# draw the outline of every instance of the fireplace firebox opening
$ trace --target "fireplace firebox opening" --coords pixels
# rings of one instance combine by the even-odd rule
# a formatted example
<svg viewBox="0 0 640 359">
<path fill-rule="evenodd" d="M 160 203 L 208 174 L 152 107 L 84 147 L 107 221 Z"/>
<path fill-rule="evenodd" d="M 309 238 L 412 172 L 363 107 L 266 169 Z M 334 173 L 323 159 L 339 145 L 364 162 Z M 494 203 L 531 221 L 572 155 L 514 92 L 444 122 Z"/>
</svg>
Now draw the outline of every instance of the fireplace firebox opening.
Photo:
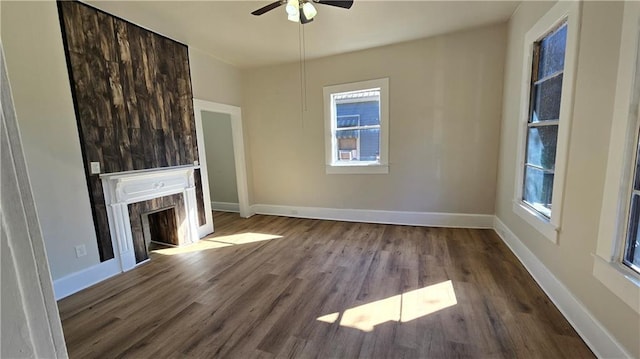
<svg viewBox="0 0 640 359">
<path fill-rule="evenodd" d="M 148 252 L 151 243 L 172 246 L 178 246 L 180 242 L 175 206 L 151 211 L 141 214 L 141 218 L 143 230 L 143 235 L 145 242 L 145 246 Z"/>
</svg>

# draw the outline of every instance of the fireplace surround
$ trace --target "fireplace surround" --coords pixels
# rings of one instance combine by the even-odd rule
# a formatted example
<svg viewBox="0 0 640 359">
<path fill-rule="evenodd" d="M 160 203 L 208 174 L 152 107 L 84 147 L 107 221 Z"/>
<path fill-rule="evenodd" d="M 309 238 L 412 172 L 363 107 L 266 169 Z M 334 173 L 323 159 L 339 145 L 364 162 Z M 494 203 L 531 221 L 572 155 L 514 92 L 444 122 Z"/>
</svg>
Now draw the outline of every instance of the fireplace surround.
<svg viewBox="0 0 640 359">
<path fill-rule="evenodd" d="M 144 202 L 148 203 L 146 211 L 161 209 L 161 205 L 154 209 L 154 200 L 172 196 L 183 203 L 174 207 L 177 212 L 184 211 L 184 213 L 176 213 L 176 217 L 183 218 L 184 222 L 179 224 L 184 234 L 180 237 L 178 246 L 193 244 L 199 240 L 198 229 L 198 217 L 194 171 L 200 167 L 189 165 L 146 170 L 109 173 L 100 175 L 103 186 L 112 241 L 122 271 L 128 271 L 146 260 L 136 255 L 129 205 Z"/>
</svg>

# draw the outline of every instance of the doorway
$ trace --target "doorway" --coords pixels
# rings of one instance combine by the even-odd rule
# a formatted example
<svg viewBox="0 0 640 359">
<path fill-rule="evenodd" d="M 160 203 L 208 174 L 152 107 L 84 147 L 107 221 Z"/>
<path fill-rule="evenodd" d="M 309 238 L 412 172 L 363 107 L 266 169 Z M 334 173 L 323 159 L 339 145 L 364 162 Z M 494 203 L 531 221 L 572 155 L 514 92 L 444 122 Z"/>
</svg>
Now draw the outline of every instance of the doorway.
<svg viewBox="0 0 640 359">
<path fill-rule="evenodd" d="M 231 119 L 230 115 L 225 113 L 213 112 L 201 110 L 202 119 L 203 133 L 206 155 L 206 163 L 208 175 L 208 183 L 211 199 L 212 211 L 239 212 L 239 203 L 237 187 L 237 181 L 235 165 L 235 158 L 233 150 L 233 143 Z"/>
<path fill-rule="evenodd" d="M 214 231 L 213 226 L 212 209 L 238 212 L 241 217 L 246 218 L 252 216 L 249 209 L 244 140 L 241 112 L 240 107 L 194 99 L 194 107 L 199 156 L 199 162 L 201 170 L 205 205 L 205 210 L 207 214 L 207 228 L 200 227 L 201 237 Z M 211 153 L 212 159 L 208 158 Z"/>
</svg>

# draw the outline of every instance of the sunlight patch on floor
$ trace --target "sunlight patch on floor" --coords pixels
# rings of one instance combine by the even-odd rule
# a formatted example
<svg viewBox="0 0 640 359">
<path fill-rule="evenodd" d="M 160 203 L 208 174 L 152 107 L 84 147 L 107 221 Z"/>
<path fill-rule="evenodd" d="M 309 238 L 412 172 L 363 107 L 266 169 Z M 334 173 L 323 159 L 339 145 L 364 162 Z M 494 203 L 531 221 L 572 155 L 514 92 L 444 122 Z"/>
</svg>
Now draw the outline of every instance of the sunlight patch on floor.
<svg viewBox="0 0 640 359">
<path fill-rule="evenodd" d="M 246 233 L 231 235 L 214 237 L 207 240 L 213 241 L 235 245 L 251 243 L 270 240 L 275 239 L 281 238 L 283 236 L 258 233 Z"/>
<path fill-rule="evenodd" d="M 334 323 L 340 320 L 339 325 L 357 329 L 368 332 L 373 331 L 376 326 L 389 321 L 408 322 L 457 304 L 457 300 L 450 280 L 422 288 L 348 309 L 341 313 L 337 312 L 319 317 L 317 320 L 328 323 Z"/>
<path fill-rule="evenodd" d="M 264 241 L 280 238 L 283 236 L 248 232 L 250 233 L 245 233 L 207 238 L 201 240 L 194 244 L 186 246 L 166 248 L 153 250 L 153 253 L 164 255 L 172 255 L 196 252 L 206 250 L 223 248 L 238 245 Z"/>
</svg>

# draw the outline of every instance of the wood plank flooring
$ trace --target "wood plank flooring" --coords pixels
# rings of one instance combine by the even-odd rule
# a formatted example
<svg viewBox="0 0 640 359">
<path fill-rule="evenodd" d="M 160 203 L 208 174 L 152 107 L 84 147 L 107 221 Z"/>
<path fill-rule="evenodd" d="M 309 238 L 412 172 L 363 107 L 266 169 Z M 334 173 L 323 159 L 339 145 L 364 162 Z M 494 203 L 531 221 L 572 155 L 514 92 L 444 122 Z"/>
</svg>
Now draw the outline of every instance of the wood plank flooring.
<svg viewBox="0 0 640 359">
<path fill-rule="evenodd" d="M 451 229 L 354 223 L 263 216 L 241 219 L 235 214 L 215 212 L 214 217 L 216 233 L 196 245 L 182 249 L 160 249 L 152 253 L 150 262 L 62 300 L 58 304 L 70 358 L 446 358 L 593 358 L 591 352 L 518 261 L 492 230 Z"/>
</svg>

